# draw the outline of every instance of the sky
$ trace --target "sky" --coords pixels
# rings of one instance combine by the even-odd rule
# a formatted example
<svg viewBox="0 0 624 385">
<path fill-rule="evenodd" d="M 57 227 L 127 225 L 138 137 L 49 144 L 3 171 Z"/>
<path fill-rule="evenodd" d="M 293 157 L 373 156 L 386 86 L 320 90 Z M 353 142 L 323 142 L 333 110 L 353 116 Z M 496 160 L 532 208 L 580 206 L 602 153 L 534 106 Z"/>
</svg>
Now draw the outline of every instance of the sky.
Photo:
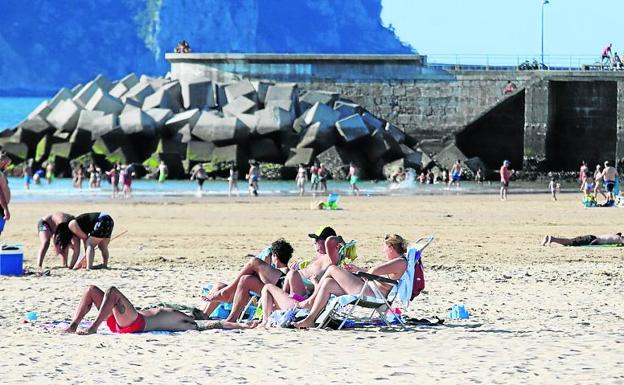
<svg viewBox="0 0 624 385">
<path fill-rule="evenodd" d="M 539 58 L 541 47 L 541 24 L 542 0 L 382 0 L 382 21 L 386 26 L 392 25 L 401 40 L 410 44 L 421 54 L 428 55 L 432 59 L 447 59 L 441 61 L 464 60 L 496 61 Z M 596 60 L 605 46 L 612 42 L 614 51 L 624 51 L 624 0 L 551 0 L 544 7 L 544 46 L 545 62 L 565 63 L 571 60 L 591 63 Z"/>
</svg>

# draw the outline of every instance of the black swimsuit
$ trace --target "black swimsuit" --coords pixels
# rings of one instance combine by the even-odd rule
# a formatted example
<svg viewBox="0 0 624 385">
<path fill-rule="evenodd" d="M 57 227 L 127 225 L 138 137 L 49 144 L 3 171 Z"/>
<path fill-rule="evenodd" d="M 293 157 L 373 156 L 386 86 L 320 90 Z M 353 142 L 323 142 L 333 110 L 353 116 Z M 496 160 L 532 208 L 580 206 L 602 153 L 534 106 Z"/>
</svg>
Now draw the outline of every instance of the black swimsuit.
<svg viewBox="0 0 624 385">
<path fill-rule="evenodd" d="M 278 279 L 275 285 L 281 289 L 282 289 L 284 285 L 287 273 L 280 270 L 281 274 L 281 275 Z"/>
</svg>

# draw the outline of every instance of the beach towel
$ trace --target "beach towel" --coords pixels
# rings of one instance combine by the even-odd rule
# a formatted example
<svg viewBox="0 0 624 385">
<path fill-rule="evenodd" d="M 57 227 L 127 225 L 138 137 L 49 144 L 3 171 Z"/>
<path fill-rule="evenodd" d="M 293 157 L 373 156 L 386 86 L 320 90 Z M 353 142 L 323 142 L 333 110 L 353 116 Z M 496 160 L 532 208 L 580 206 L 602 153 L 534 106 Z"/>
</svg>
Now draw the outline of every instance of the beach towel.
<svg viewBox="0 0 624 385">
<path fill-rule="evenodd" d="M 159 335 L 157 334 L 166 335 L 174 335 L 192 332 L 196 332 L 196 330 L 180 331 L 176 332 L 172 331 L 149 331 L 137 333 L 120 334 L 111 332 L 106 324 L 102 323 L 98 329 L 97 334 L 102 335 L 113 335 L 144 334 Z M 32 325 L 43 329 L 47 331 L 60 333 L 68 327 L 71 323 L 71 321 L 66 320 L 62 321 L 40 322 L 33 322 Z M 226 330 L 224 329 L 201 329 L 201 320 L 198 324 L 202 333 L 208 332 L 219 333 L 223 332 L 234 333 L 241 333 L 243 330 L 235 329 Z M 79 325 L 79 329 L 88 328 L 93 324 L 91 321 L 83 321 Z"/>
</svg>

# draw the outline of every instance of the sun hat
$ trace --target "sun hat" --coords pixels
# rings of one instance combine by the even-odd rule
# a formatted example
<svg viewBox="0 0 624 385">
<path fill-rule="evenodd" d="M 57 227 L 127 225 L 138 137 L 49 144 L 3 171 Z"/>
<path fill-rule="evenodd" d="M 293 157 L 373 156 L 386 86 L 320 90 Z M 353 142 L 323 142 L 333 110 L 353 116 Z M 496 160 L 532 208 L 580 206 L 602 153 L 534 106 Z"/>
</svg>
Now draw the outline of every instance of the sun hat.
<svg viewBox="0 0 624 385">
<path fill-rule="evenodd" d="M 312 234 L 308 234 L 309 237 L 315 239 L 319 239 L 324 240 L 331 236 L 336 236 L 337 234 L 334 229 L 328 226 L 322 226 L 318 228 L 316 232 Z"/>
</svg>

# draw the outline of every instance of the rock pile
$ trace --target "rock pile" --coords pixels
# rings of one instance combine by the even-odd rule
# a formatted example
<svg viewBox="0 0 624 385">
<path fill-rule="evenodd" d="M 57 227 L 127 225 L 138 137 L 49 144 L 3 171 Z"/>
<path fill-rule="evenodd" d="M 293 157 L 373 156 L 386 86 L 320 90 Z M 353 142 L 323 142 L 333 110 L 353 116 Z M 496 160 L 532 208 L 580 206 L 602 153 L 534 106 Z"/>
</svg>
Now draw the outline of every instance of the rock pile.
<svg viewBox="0 0 624 385">
<path fill-rule="evenodd" d="M 310 165 L 316 160 L 325 164 L 335 178 L 343 178 L 350 162 L 357 163 L 366 178 L 381 178 L 399 166 L 420 169 L 430 163 L 430 158 L 416 147 L 416 140 L 382 118 L 373 115 L 361 106 L 333 92 L 317 91 L 300 92 L 297 84 L 242 80 L 225 84 L 218 84 L 206 78 L 198 78 L 188 82 L 130 74 L 114 83 L 100 75 L 86 84 L 62 89 L 51 99 L 43 102 L 17 127 L 2 134 L 0 144 L 16 164 L 33 158 L 36 165 L 47 161 L 54 162 L 57 171 L 68 170 L 71 160 L 88 154 L 100 168 L 109 169 L 113 163 L 141 163 L 148 167 L 156 167 L 161 159 L 168 165 L 170 178 L 183 178 L 196 163 L 209 163 L 213 170 L 224 170 L 232 164 L 239 166 L 241 176 L 247 169 L 249 160 L 283 165 L 283 176 L 289 175 L 300 163 Z"/>
</svg>

